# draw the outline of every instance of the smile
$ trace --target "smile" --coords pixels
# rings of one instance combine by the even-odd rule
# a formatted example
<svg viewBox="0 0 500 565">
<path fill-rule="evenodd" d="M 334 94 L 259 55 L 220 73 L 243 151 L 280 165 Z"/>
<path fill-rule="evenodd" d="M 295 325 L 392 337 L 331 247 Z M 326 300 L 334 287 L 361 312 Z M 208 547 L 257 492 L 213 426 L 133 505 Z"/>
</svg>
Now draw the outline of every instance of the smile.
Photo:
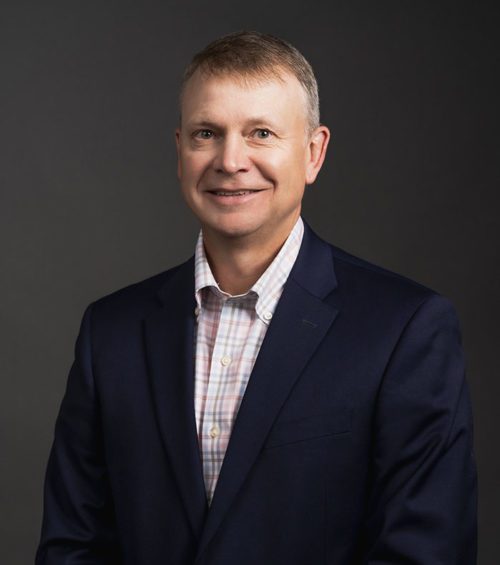
<svg viewBox="0 0 500 565">
<path fill-rule="evenodd" d="M 263 189 L 247 189 L 243 190 L 212 190 L 208 191 L 208 193 L 212 199 L 219 203 L 223 205 L 232 204 L 241 204 L 246 202 L 255 198 L 259 192 L 263 192 Z"/>
<path fill-rule="evenodd" d="M 258 192 L 258 190 L 249 189 L 251 190 L 231 191 L 209 191 L 212 193 L 217 195 L 218 196 L 240 196 L 245 194 L 249 194 L 253 192 Z"/>
</svg>

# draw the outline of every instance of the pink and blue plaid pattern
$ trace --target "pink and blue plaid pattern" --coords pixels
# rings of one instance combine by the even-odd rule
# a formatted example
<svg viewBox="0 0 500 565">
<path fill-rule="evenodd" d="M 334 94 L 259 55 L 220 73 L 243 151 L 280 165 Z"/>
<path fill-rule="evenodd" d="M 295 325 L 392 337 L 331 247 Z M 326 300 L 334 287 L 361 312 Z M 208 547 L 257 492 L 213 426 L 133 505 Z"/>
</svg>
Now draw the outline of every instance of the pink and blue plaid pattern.
<svg viewBox="0 0 500 565">
<path fill-rule="evenodd" d="M 202 230 L 198 237 L 195 253 L 195 291 L 197 306 L 197 330 L 195 338 L 195 391 L 194 402 L 198 436 L 208 502 L 210 505 L 235 419 L 257 356 L 285 284 L 300 249 L 304 228 L 300 217 L 276 257 L 252 288 L 244 294 L 233 296 L 221 290 L 214 278 L 204 251 Z"/>
</svg>

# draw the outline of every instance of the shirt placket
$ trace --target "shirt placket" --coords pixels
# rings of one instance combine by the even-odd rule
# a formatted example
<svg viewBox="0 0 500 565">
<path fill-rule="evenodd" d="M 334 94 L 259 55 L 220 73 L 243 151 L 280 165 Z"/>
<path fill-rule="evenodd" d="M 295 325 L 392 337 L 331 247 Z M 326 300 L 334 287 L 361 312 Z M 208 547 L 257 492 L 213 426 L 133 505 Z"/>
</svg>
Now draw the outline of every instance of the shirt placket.
<svg viewBox="0 0 500 565">
<path fill-rule="evenodd" d="M 231 428 L 233 394 L 231 392 L 236 376 L 234 372 L 235 363 L 234 336 L 230 335 L 232 327 L 234 330 L 234 306 L 230 300 L 223 299 L 216 339 L 212 356 L 208 382 L 207 399 L 203 427 L 203 436 L 206 442 L 204 464 L 205 479 L 207 491 L 210 500 L 213 493 L 229 439 Z"/>
</svg>

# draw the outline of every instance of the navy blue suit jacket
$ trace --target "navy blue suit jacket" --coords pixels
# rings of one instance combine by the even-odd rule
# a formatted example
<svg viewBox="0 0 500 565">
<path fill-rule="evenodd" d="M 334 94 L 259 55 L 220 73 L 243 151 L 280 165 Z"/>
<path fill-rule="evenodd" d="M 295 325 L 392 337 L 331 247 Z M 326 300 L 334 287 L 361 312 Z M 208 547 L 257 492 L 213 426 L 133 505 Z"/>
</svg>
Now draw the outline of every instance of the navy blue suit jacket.
<svg viewBox="0 0 500 565">
<path fill-rule="evenodd" d="M 267 332 L 241 404 L 210 509 L 206 501 L 193 407 L 195 313 L 193 260 L 92 303 L 84 315 L 65 394 L 58 418 L 46 477 L 44 518 L 36 565 L 112 564 L 133 565 L 221 565 L 474 564 L 476 549 L 476 480 L 472 446 L 471 411 L 457 319 L 451 303 L 431 290 L 351 256 L 321 240 L 306 223 L 303 244 Z"/>
</svg>

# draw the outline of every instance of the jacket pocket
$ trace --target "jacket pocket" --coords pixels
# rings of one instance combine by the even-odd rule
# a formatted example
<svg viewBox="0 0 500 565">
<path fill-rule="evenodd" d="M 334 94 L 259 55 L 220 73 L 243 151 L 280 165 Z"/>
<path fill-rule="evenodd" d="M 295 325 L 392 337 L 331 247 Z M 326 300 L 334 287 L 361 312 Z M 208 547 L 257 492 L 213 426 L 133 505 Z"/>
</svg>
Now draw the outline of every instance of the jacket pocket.
<svg viewBox="0 0 500 565">
<path fill-rule="evenodd" d="M 319 414 L 305 417 L 298 419 L 291 419 L 283 421 L 279 421 L 274 425 L 269 434 L 264 447 L 266 449 L 308 440 L 339 434 L 348 433 L 351 428 L 351 408 L 341 407 L 333 409 L 330 413 L 324 414 Z"/>
</svg>

